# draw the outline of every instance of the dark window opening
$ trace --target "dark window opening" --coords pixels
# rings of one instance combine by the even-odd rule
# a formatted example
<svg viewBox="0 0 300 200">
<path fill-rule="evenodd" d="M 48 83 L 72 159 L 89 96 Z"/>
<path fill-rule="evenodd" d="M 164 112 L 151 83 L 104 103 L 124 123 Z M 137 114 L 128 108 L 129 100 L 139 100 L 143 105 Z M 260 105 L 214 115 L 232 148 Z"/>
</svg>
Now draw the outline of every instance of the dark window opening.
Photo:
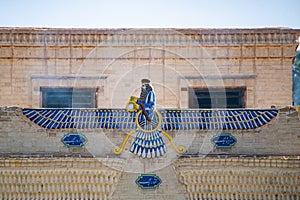
<svg viewBox="0 0 300 200">
<path fill-rule="evenodd" d="M 245 94 L 246 88 L 242 87 L 243 88 L 209 88 L 211 89 L 205 88 L 189 88 L 189 107 L 192 108 L 244 108 L 245 106 Z"/>
<path fill-rule="evenodd" d="M 42 107 L 45 108 L 95 108 L 96 106 L 96 95 L 97 89 L 95 88 L 49 88 L 43 87 L 41 88 L 42 98 Z"/>
</svg>

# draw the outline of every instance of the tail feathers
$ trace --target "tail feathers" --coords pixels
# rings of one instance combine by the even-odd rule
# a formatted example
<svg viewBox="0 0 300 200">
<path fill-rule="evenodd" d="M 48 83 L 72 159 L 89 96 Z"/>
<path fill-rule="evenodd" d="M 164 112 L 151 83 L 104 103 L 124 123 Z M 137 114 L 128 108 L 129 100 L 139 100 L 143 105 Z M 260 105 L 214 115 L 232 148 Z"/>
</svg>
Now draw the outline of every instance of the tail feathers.
<svg viewBox="0 0 300 200">
<path fill-rule="evenodd" d="M 138 131 L 137 135 L 130 148 L 130 151 L 135 154 L 143 158 L 152 158 L 159 157 L 165 154 L 167 149 L 165 144 L 159 131 L 156 131 L 152 133 L 146 133 L 139 131 Z"/>
</svg>

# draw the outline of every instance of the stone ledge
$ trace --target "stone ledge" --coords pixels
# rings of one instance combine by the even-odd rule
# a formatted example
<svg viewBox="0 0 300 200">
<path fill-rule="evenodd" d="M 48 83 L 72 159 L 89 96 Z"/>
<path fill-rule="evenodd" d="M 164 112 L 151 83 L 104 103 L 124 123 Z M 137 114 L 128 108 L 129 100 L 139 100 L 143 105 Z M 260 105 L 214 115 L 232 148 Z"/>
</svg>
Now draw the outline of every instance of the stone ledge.
<svg viewBox="0 0 300 200">
<path fill-rule="evenodd" d="M 243 158 L 231 158 L 233 157 L 225 158 L 184 158 L 174 161 L 174 166 L 179 169 L 191 168 L 195 169 L 205 167 L 212 167 L 217 166 L 230 167 L 234 166 L 249 167 L 257 167 L 286 168 L 299 169 L 300 167 L 300 156 L 272 156 L 274 157 L 262 158 L 253 158 L 249 157 Z"/>
<path fill-rule="evenodd" d="M 150 41 L 155 41 L 155 43 L 162 44 L 160 40 L 156 40 L 152 38 L 152 35 L 161 35 L 163 34 L 168 35 L 168 39 L 164 40 L 169 44 L 178 42 L 195 41 L 202 44 L 227 44 L 231 45 L 234 43 L 238 44 L 243 43 L 254 44 L 261 44 L 265 43 L 274 44 L 289 43 L 293 44 L 299 33 L 300 29 L 278 28 L 244 29 L 71 29 L 66 28 L 62 29 L 48 28 L 0 28 L 0 43 L 7 44 L 13 42 L 16 44 L 45 44 L 49 45 L 68 44 L 76 45 L 85 44 L 93 45 L 112 43 L 110 38 L 114 38 L 113 43 L 120 45 L 120 43 L 128 44 L 137 43 L 146 43 Z M 132 35 L 142 35 L 146 37 L 146 41 L 143 37 L 137 38 Z M 177 38 L 181 36 L 184 40 Z"/>
<path fill-rule="evenodd" d="M 57 169 L 64 168 L 95 169 L 99 169 L 101 168 L 106 169 L 110 169 L 112 168 L 116 170 L 121 170 L 124 163 L 124 160 L 120 159 L 106 158 L 0 158 L 0 168 L 2 169 L 17 168 L 21 169 L 23 168 L 32 169 L 30 168 L 49 169 L 53 168 Z"/>
</svg>

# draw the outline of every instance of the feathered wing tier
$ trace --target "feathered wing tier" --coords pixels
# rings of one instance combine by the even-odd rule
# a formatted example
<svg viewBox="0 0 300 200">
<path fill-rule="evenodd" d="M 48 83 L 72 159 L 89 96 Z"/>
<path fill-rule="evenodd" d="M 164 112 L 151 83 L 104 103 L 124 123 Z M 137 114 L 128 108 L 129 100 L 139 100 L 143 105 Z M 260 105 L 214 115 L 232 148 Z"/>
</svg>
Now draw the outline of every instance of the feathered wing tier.
<svg viewBox="0 0 300 200">
<path fill-rule="evenodd" d="M 51 129 L 94 129 L 98 128 L 113 129 L 135 129 L 136 125 L 135 123 L 136 119 L 136 113 L 130 113 L 123 109 L 42 109 L 28 108 L 24 108 L 22 111 L 25 116 L 33 122 L 38 125 L 44 128 Z"/>
<path fill-rule="evenodd" d="M 202 130 L 209 129 L 234 130 L 240 130 L 255 129 L 270 123 L 278 114 L 278 109 L 210 109 L 206 110 L 202 109 L 168 109 L 163 110 L 158 110 L 162 116 L 161 130 L 183 130 L 198 129 Z M 129 113 L 124 109 L 46 109 L 24 108 L 23 113 L 26 117 L 36 124 L 44 128 L 51 129 L 88 129 L 100 128 L 111 129 L 136 129 L 136 112 Z"/>
<path fill-rule="evenodd" d="M 162 136 L 161 131 L 155 130 L 157 131 L 149 132 L 146 133 L 139 130 L 136 131 L 136 136 L 130 148 L 130 152 L 131 152 L 143 158 L 153 158 L 161 156 L 165 154 L 167 149 L 167 148 L 162 138 Z"/>
<path fill-rule="evenodd" d="M 204 129 L 239 130 L 256 129 L 269 123 L 277 116 L 279 111 L 276 109 L 206 109 L 175 109 L 169 110 L 159 110 L 162 116 L 162 130 L 184 130 L 195 129 L 206 130 Z"/>
</svg>

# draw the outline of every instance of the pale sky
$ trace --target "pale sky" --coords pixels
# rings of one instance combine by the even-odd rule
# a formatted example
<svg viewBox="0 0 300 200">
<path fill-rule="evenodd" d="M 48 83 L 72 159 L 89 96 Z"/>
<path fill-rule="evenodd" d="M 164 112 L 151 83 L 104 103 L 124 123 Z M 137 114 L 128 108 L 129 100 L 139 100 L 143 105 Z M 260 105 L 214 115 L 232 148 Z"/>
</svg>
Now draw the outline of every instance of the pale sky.
<svg viewBox="0 0 300 200">
<path fill-rule="evenodd" d="M 300 0 L 197 0 L 0 0 L 0 27 L 41 27 L 64 28 L 250 28 L 279 27 L 300 28 Z"/>
</svg>

